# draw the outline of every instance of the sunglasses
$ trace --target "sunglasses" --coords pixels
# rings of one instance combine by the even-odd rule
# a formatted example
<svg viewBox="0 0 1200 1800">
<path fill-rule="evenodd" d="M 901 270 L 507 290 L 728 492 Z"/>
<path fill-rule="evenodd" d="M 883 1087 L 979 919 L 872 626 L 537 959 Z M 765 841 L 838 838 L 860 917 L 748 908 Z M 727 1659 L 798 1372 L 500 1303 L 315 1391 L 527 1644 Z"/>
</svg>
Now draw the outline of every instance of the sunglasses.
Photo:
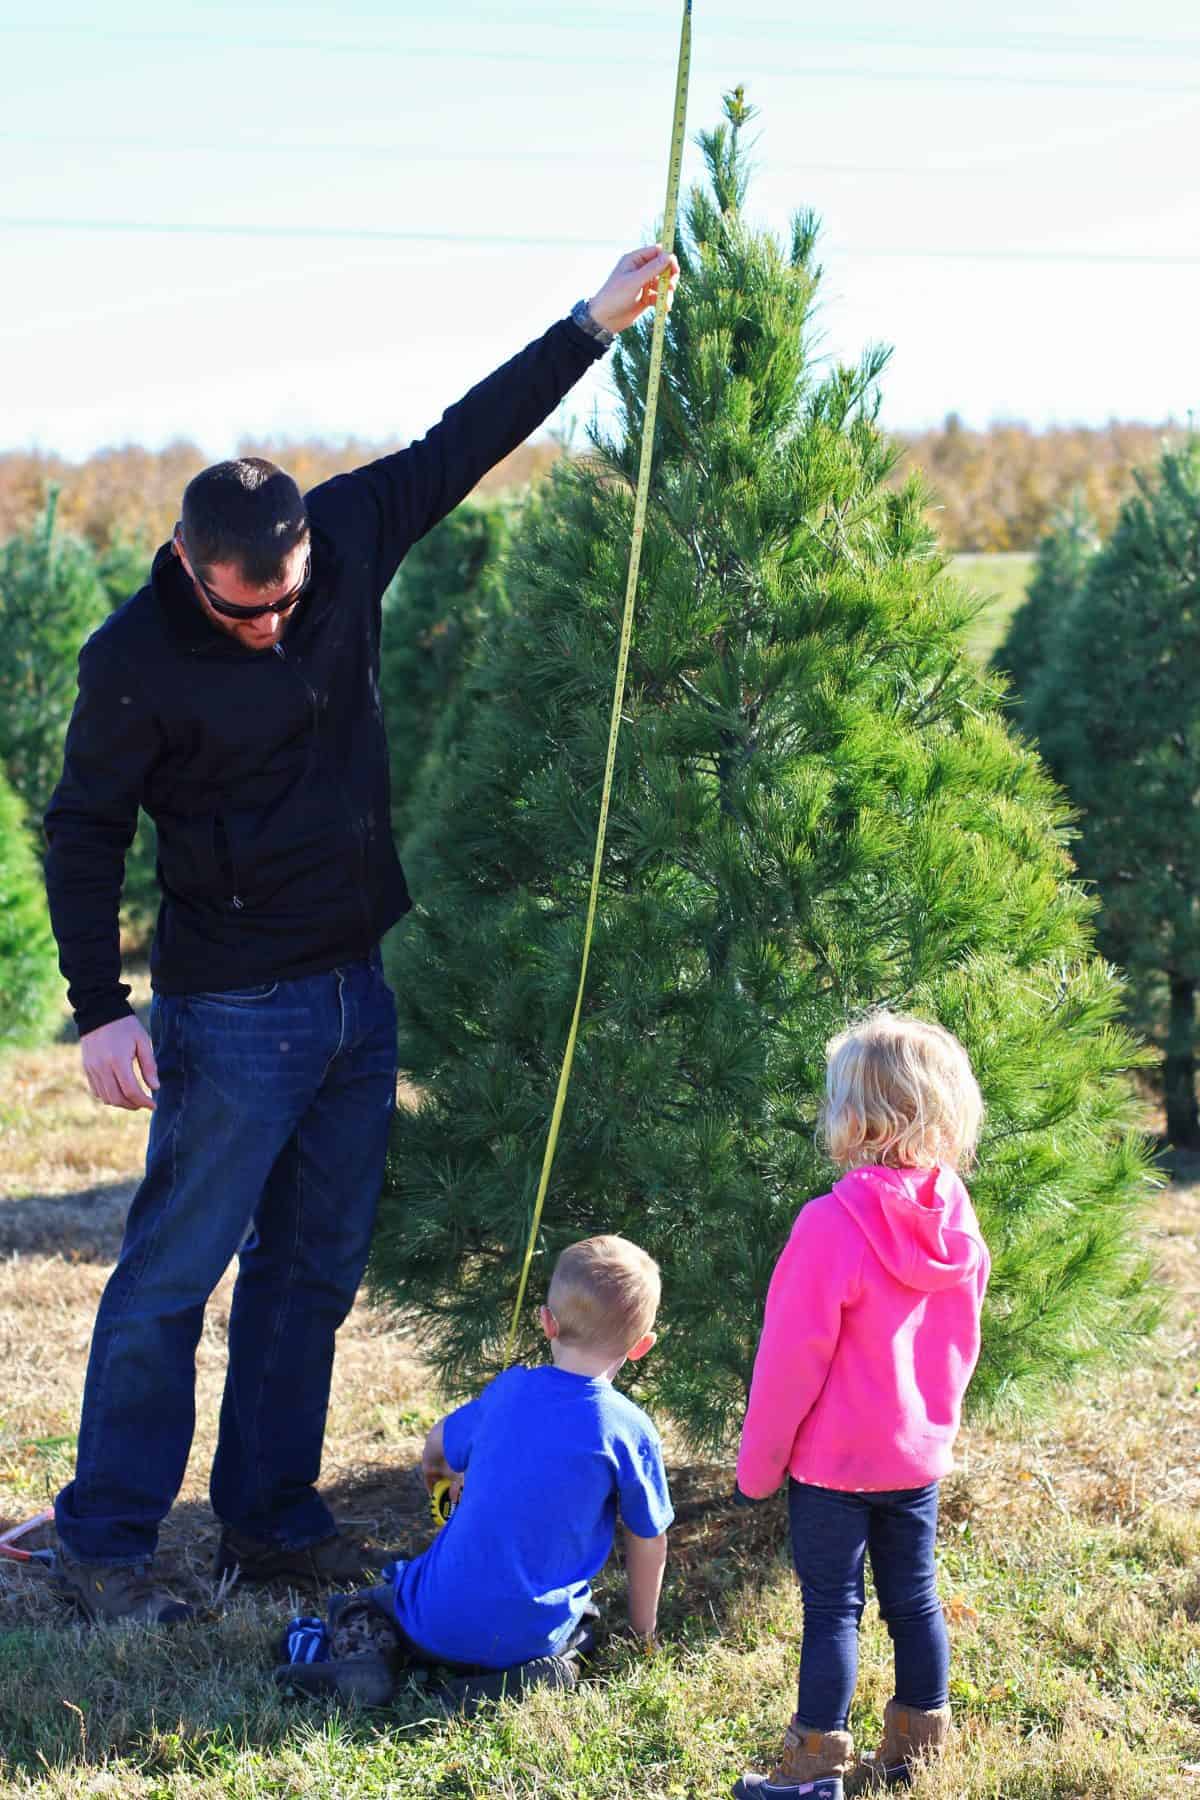
<svg viewBox="0 0 1200 1800">
<path fill-rule="evenodd" d="M 175 534 L 179 544 L 187 554 L 192 567 L 192 578 L 213 610 L 223 617 L 236 621 L 250 621 L 272 614 L 285 614 L 294 608 L 305 595 L 311 580 L 311 548 L 308 552 L 300 581 L 293 589 L 278 599 L 259 606 L 244 606 L 229 602 L 216 593 L 199 573 L 183 538 L 181 525 L 177 524 Z"/>
</svg>

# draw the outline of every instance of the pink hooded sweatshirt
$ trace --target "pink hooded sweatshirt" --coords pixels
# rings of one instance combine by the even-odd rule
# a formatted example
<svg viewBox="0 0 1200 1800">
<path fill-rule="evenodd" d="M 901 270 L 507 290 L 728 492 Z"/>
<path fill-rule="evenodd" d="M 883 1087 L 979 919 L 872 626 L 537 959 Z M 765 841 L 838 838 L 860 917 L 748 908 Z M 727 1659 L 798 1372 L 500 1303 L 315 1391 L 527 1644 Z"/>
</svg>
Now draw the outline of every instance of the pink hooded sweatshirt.
<svg viewBox="0 0 1200 1800">
<path fill-rule="evenodd" d="M 850 1172 L 801 1211 L 771 1279 L 738 1462 L 737 1485 L 751 1498 L 767 1497 L 789 1474 L 798 1482 L 845 1491 L 913 1490 L 941 1477 L 950 1470 L 963 1399 L 980 1349 L 980 1312 L 991 1263 L 968 1194 L 954 1170 L 867 1166 Z"/>
</svg>

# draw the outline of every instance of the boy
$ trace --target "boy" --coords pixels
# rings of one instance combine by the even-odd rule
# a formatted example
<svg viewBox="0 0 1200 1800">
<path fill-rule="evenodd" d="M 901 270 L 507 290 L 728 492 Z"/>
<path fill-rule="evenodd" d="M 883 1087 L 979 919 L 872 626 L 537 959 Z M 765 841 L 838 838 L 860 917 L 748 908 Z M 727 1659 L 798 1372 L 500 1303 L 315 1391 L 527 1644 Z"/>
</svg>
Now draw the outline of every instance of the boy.
<svg viewBox="0 0 1200 1800">
<path fill-rule="evenodd" d="M 550 1345 L 551 1364 L 513 1368 L 500 1375 L 476 1398 L 434 1425 L 423 1450 L 422 1469 L 428 1487 L 447 1477 L 461 1490 L 456 1509 L 431 1546 L 420 1556 L 395 1565 L 390 1598 L 410 1658 L 499 1670 L 559 1652 L 571 1642 L 589 1603 L 590 1583 L 610 1554 L 618 1509 L 624 1524 L 630 1625 L 647 1644 L 653 1643 L 672 1510 L 658 1433 L 648 1417 L 611 1383 L 625 1361 L 639 1361 L 652 1348 L 661 1284 L 658 1267 L 644 1251 L 617 1235 L 593 1237 L 568 1247 L 558 1259 L 539 1319 Z"/>
</svg>

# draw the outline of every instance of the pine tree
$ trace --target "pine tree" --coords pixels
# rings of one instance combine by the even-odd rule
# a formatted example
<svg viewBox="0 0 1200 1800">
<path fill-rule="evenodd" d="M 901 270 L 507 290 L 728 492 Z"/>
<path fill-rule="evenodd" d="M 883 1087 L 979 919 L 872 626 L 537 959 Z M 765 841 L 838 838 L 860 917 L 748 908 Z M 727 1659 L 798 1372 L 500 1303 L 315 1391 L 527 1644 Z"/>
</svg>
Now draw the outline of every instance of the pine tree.
<svg viewBox="0 0 1200 1800">
<path fill-rule="evenodd" d="M 93 552 L 82 541 L 56 533 L 57 492 L 52 490 L 40 519 L 28 532 L 15 535 L 0 547 L 0 629 L 5 653 L 0 662 L 0 765 L 22 799 L 35 832 L 61 771 L 62 745 L 76 690 L 76 662 L 80 646 L 109 610 Z"/>
<path fill-rule="evenodd" d="M 139 540 L 119 537 L 97 555 L 97 572 L 109 611 L 116 610 L 149 581 L 154 549 Z"/>
<path fill-rule="evenodd" d="M 503 597 L 499 573 L 509 533 L 510 508 L 501 502 L 465 502 L 412 549 L 385 597 L 380 689 L 391 749 L 392 825 L 397 842 L 404 846 L 411 830 L 415 797 L 429 777 L 423 775 L 424 762 L 456 717 L 455 701 L 481 629 Z"/>
<path fill-rule="evenodd" d="M 917 485 L 886 487 L 896 454 L 876 425 L 879 349 L 853 367 L 820 368 L 813 350 L 816 220 L 798 214 L 786 245 L 746 223 L 745 107 L 731 96 L 726 123 L 701 137 L 710 183 L 692 191 L 679 250 L 684 273 L 669 324 L 656 465 L 600 909 L 580 1044 L 534 1269 L 534 1296 L 562 1244 L 598 1230 L 623 1231 L 658 1257 L 664 1272 L 663 1340 L 637 1371 L 638 1390 L 681 1422 L 695 1444 L 720 1444 L 740 1419 L 769 1274 L 799 1206 L 832 1177 L 814 1129 L 828 1038 L 860 1009 L 883 1002 L 939 1018 L 968 1043 L 990 1108 L 975 1193 L 996 1259 L 978 1397 L 1032 1395 L 1138 1336 L 1150 1317 L 1131 1231 L 1147 1178 L 1131 1115 L 1118 984 L 1091 951 L 1090 903 L 1070 878 L 1064 803 L 1032 752 L 1009 737 L 989 687 L 962 649 L 972 602 L 946 574 Z M 614 360 L 621 426 L 588 463 L 564 464 L 522 522 L 506 572 L 509 613 L 485 634 L 465 695 L 463 736 L 446 756 L 409 850 L 419 908 L 393 947 L 403 1062 L 426 1093 L 423 1108 L 399 1120 L 372 1270 L 374 1292 L 419 1320 L 449 1388 L 464 1392 L 501 1359 L 576 978 L 614 668 L 649 348 L 648 327 L 623 336 Z M 538 1355 L 531 1309 L 521 1351 Z"/>
<path fill-rule="evenodd" d="M 1197 994 L 1200 983 L 1200 664 L 1200 437 L 1162 455 L 1154 476 L 1138 475 L 1140 494 L 1125 504 L 1108 545 L 1091 560 L 1083 587 L 1049 640 L 1043 664 L 1028 696 L 1025 721 L 1081 812 L 1078 867 L 1101 896 L 1100 936 L 1103 949 L 1129 971 L 1133 1017 L 1162 1047 L 1168 1137 L 1176 1145 L 1200 1149 L 1200 1117 L 1197 1106 Z"/>
<path fill-rule="evenodd" d="M 10 784 L 0 774 L 0 1047 L 34 1041 L 48 1026 L 58 992 L 58 974 L 40 870 L 19 799 Z"/>
<path fill-rule="evenodd" d="M 1035 569 L 1025 600 L 1011 618 L 1006 636 L 991 658 L 991 669 L 1007 676 L 1010 685 L 1007 706 L 1019 724 L 1022 720 L 1024 701 L 1045 660 L 1050 639 L 1079 592 L 1099 542 L 1096 527 L 1078 493 L 1060 513 L 1038 547 Z"/>
<path fill-rule="evenodd" d="M 0 627 L 4 632 L 5 658 L 0 667 L 0 764 L 24 802 L 26 822 L 36 844 L 41 845 L 41 819 L 60 774 L 66 727 L 75 698 L 77 654 L 91 632 L 148 579 L 151 556 L 145 549 L 122 539 L 98 556 L 86 542 L 58 530 L 58 490 L 50 490 L 42 515 L 27 532 L 19 533 L 0 546 Z M 144 813 L 127 856 L 122 902 L 122 936 L 129 949 L 147 946 L 157 913 L 156 838 L 152 821 Z"/>
<path fill-rule="evenodd" d="M 143 811 L 133 840 L 127 852 L 121 902 L 121 937 L 127 952 L 147 954 L 156 921 L 160 897 L 157 875 L 157 835 L 153 820 Z M 109 611 L 114 611 L 131 598 L 149 579 L 154 550 L 135 539 L 117 537 L 97 557 L 97 573 Z"/>
</svg>

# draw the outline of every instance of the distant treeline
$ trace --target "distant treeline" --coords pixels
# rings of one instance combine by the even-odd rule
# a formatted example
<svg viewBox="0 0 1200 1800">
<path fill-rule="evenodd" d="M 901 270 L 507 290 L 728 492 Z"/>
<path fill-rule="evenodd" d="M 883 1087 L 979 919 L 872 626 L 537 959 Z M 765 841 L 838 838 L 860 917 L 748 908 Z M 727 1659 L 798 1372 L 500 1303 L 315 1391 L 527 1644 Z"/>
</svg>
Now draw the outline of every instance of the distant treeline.
<svg viewBox="0 0 1200 1800">
<path fill-rule="evenodd" d="M 134 446 L 103 449 L 78 464 L 52 454 L 18 451 L 0 452 L 0 542 L 31 527 L 42 512 L 50 490 L 58 489 L 57 520 L 59 529 L 81 538 L 101 553 L 121 543 L 159 544 L 168 537 L 178 516 L 182 489 L 209 459 L 194 445 L 182 440 L 157 452 Z M 332 476 L 401 447 L 401 443 L 336 442 L 245 439 L 238 445 L 238 454 L 263 456 L 285 467 L 305 490 Z M 546 471 L 563 452 L 555 441 L 545 441 L 523 445 L 489 472 L 476 491 L 485 495 L 524 488 Z"/>
<path fill-rule="evenodd" d="M 1133 468 L 1153 462 L 1166 443 L 1179 443 L 1185 435 L 1181 426 L 1114 422 L 1102 428 L 1066 427 L 1037 432 L 1022 424 L 995 424 L 984 430 L 969 430 L 952 414 L 940 428 L 917 434 L 895 434 L 906 450 L 897 482 L 915 465 L 923 469 L 932 491 L 939 534 L 950 551 L 1033 550 L 1072 496 L 1079 496 L 1102 533 L 1112 529 L 1121 503 L 1133 492 Z M 0 451 L 0 541 L 33 525 L 52 487 L 60 488 L 59 525 L 104 552 L 119 543 L 164 541 L 177 515 L 181 489 L 206 460 L 195 446 L 183 441 L 156 452 L 134 447 L 104 449 L 78 464 L 47 453 Z M 270 440 L 242 442 L 239 452 L 266 456 L 289 469 L 304 489 L 399 445 Z M 562 452 L 558 443 L 547 441 L 522 446 L 488 475 L 478 491 L 492 494 L 523 487 L 545 472 Z"/>
<path fill-rule="evenodd" d="M 1021 423 L 996 423 L 983 430 L 970 430 L 952 413 L 941 427 L 918 434 L 896 434 L 908 450 L 901 473 L 915 465 L 923 469 L 940 510 L 934 522 L 946 547 L 959 552 L 1021 551 L 1034 549 L 1070 503 L 1081 502 L 1103 535 L 1114 529 L 1120 507 L 1135 491 L 1134 469 L 1154 463 L 1165 446 L 1182 444 L 1187 433 L 1182 425 L 1111 422 L 1103 428 L 1057 427 L 1038 432 Z"/>
</svg>

